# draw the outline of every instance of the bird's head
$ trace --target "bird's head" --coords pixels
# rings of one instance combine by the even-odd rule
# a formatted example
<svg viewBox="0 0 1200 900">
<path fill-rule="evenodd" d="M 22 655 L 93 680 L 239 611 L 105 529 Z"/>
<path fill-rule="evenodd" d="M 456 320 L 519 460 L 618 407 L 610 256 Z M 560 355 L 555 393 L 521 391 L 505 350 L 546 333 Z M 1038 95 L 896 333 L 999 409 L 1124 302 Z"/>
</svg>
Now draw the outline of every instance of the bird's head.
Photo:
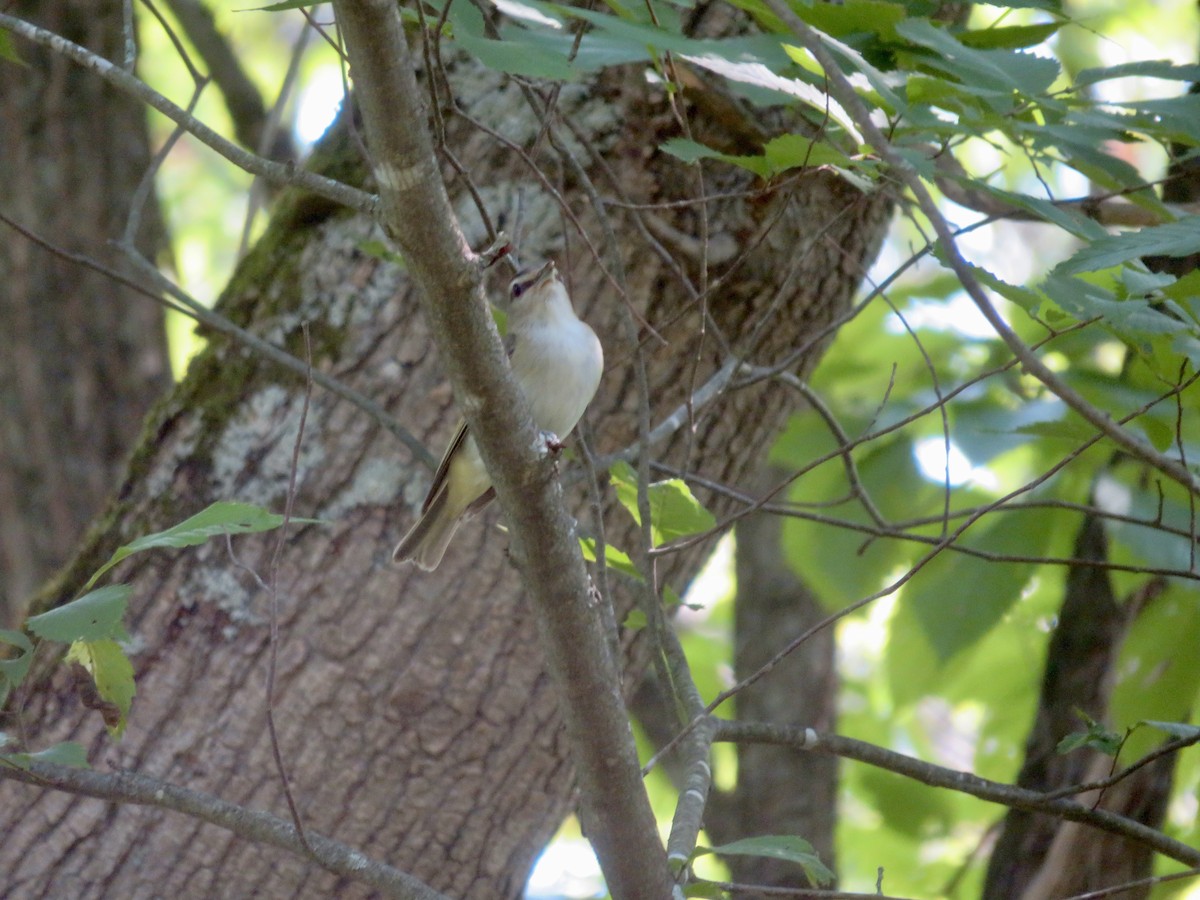
<svg viewBox="0 0 1200 900">
<path fill-rule="evenodd" d="M 520 272 L 512 281 L 510 287 L 510 301 L 509 314 L 518 316 L 545 306 L 557 297 L 560 291 L 565 299 L 566 290 L 560 279 L 554 261 L 549 261 L 540 267 Z"/>
</svg>

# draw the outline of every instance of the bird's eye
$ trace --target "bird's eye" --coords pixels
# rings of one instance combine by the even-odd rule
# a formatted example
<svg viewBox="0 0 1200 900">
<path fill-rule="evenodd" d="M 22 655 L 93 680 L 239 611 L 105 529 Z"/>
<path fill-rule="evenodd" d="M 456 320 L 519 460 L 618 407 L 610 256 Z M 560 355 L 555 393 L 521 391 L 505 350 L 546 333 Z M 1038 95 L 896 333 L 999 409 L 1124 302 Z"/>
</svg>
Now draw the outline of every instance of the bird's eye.
<svg viewBox="0 0 1200 900">
<path fill-rule="evenodd" d="M 514 299 L 519 297 L 525 292 L 526 285 L 522 283 L 516 283 L 512 285 L 511 292 Z"/>
</svg>

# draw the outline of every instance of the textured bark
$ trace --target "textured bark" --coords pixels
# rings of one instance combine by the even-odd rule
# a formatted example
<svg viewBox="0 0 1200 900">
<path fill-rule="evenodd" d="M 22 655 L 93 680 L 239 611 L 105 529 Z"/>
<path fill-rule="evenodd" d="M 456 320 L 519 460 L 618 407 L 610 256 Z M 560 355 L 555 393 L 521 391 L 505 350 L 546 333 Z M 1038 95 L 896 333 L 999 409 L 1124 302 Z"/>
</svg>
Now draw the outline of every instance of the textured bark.
<svg viewBox="0 0 1200 900">
<path fill-rule="evenodd" d="M 463 528 L 441 569 L 428 575 L 390 565 L 390 551 L 422 497 L 430 475 L 374 422 L 325 394 L 316 394 L 299 458 L 297 513 L 325 521 L 294 528 L 283 556 L 277 715 L 284 752 L 308 826 L 378 856 L 456 897 L 516 897 L 534 856 L 571 805 L 572 774 L 530 617 L 491 512 Z M 284 812 L 262 714 L 267 637 L 266 600 L 218 541 L 199 549 L 134 558 L 119 574 L 136 588 L 129 615 L 139 691 L 127 737 L 114 745 L 72 699 L 65 675 L 54 672 L 27 704 L 25 719 L 38 744 L 68 738 L 84 741 L 96 766 L 128 766 L 249 805 Z M 231 284 L 220 307 L 255 330 L 297 348 L 301 320 L 312 322 L 317 365 L 387 404 L 436 450 L 454 427 L 455 414 L 411 291 L 400 270 L 358 249 L 377 233 L 371 224 L 302 198 L 290 198 Z M 1 830 L 0 863 L 16 896 L 359 896 L 363 893 L 298 860 L 267 855 L 216 830 L 147 810 L 121 809 L 3 784 L 0 808 L 23 810 Z M 72 588 L 116 544 L 183 518 L 216 498 L 233 498 L 282 507 L 303 385 L 218 340 L 155 415 L 106 525 L 62 582 Z M 709 205 L 712 241 L 751 251 L 743 266 L 707 304 L 715 322 L 735 344 L 767 317 L 760 341 L 740 349 L 753 364 L 776 361 L 842 312 L 879 244 L 891 206 L 884 196 L 867 197 L 824 173 L 811 172 L 786 193 L 763 199 L 730 198 Z M 619 298 L 519 158 L 458 118 L 449 118 L 447 140 L 468 167 L 494 217 L 511 228 L 520 208 L 523 259 L 554 255 L 569 276 L 575 304 L 604 342 L 609 367 L 590 415 L 602 453 L 623 447 L 635 437 L 637 393 Z M 626 194 L 641 203 L 695 196 L 695 171 L 652 149 L 677 132 L 662 95 L 637 72 L 611 72 L 593 86 L 565 86 L 558 108 L 586 131 Z M 633 304 L 669 341 L 645 344 L 655 419 L 672 410 L 720 364 L 713 339 L 699 339 L 699 311 L 627 220 L 617 219 Z M 766 383 L 727 394 L 706 408 L 657 455 L 675 466 L 736 484 L 783 423 L 792 401 L 785 390 Z M 538 134 L 516 87 L 491 74 L 464 68 L 458 99 L 469 112 L 522 144 Z M 658 233 L 702 234 L 695 206 L 658 212 Z M 236 539 L 237 559 L 265 571 L 272 537 Z M 664 561 L 659 574 L 681 588 L 702 557 L 699 550 Z M 458 180 L 450 180 L 469 239 L 478 246 L 485 237 Z M 715 169 L 706 180 L 709 194 L 752 186 L 747 176 Z M 564 175 L 566 197 L 596 241 L 601 233 L 577 187 Z M 634 540 L 624 512 L 607 511 L 608 539 L 627 547 Z M 588 167 L 603 192 L 616 189 L 594 163 Z M 719 515 L 729 508 L 719 497 L 704 498 Z M 553 178 L 559 164 L 541 156 Z"/>
<path fill-rule="evenodd" d="M 0 224 L 0 330 L 4 344 L 0 357 L 0 628 L 17 622 L 37 585 L 69 557 L 85 527 L 112 492 L 150 404 L 168 387 L 169 376 L 161 311 L 132 292 L 50 253 Z M 107 244 L 123 233 L 133 191 L 146 170 L 150 157 L 144 109 L 53 54 L 22 46 L 25 69 L 4 61 L 0 87 L 0 212 L 60 247 L 121 268 L 120 255 Z M 125 53 L 121 1 L 38 0 L 16 4 L 15 11 L 120 64 Z M 152 257 L 163 239 L 152 197 L 139 236 L 139 249 Z"/>
<path fill-rule="evenodd" d="M 1088 748 L 1061 755 L 1056 748 L 1061 739 L 1082 727 L 1077 711 L 1103 722 L 1106 713 L 1120 647 L 1132 612 L 1115 597 L 1107 570 L 1078 565 L 1069 569 L 1063 606 L 1050 643 L 1036 719 L 1027 744 L 1025 761 L 1017 780 L 1018 786 L 1041 791 L 1051 791 L 1109 775 L 1112 759 Z M 983 895 L 986 900 L 1024 897 L 1028 900 L 1075 895 L 1149 876 L 1153 853 L 1144 846 L 1073 823 L 1014 809 L 1005 816 L 1003 829 L 989 862 Z M 1098 806 L 1130 817 L 1152 827 L 1160 827 L 1165 814 L 1174 764 L 1173 754 L 1142 769 L 1103 794 Z M 1100 519 L 1085 517 L 1073 551 L 1076 559 L 1106 560 L 1107 542 Z M 1147 896 L 1147 889 L 1123 892 L 1120 896 Z M 1095 802 L 1097 798 L 1084 796 L 1080 802 Z"/>
<path fill-rule="evenodd" d="M 738 745 L 738 784 L 729 800 L 728 817 L 720 827 L 721 841 L 758 835 L 798 835 L 808 840 L 831 870 L 834 866 L 834 831 L 838 785 L 836 757 L 767 744 Z M 737 594 L 735 612 L 735 679 L 747 678 L 779 651 L 780 646 L 827 616 L 827 612 L 790 567 L 781 546 L 782 519 L 760 513 L 742 521 L 737 528 Z M 736 696 L 737 717 L 741 720 L 803 725 L 831 732 L 835 730 L 837 686 L 834 630 L 826 628 L 794 653 L 769 676 Z M 798 864 L 756 857 L 731 857 L 727 860 L 735 881 L 770 886 L 810 887 Z M 777 484 L 785 473 L 769 468 L 759 480 L 760 489 Z"/>
</svg>

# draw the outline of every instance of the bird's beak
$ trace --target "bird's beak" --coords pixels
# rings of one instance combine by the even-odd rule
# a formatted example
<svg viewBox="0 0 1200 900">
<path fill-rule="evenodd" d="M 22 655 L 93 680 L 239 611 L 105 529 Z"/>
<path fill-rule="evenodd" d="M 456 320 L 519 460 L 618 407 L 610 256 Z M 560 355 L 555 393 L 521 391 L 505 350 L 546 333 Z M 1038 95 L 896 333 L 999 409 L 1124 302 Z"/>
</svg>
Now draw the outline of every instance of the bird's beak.
<svg viewBox="0 0 1200 900">
<path fill-rule="evenodd" d="M 534 284 L 539 286 L 551 279 L 557 276 L 556 267 L 554 261 L 548 261 L 538 271 L 534 280 Z"/>
</svg>

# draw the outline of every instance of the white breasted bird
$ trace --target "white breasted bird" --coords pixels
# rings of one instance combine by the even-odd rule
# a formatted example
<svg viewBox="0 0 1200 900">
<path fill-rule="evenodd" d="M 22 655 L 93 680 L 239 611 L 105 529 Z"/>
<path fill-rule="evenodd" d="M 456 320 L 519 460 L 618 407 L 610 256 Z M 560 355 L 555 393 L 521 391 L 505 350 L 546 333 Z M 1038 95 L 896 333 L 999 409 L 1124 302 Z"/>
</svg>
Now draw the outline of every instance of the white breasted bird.
<svg viewBox="0 0 1200 900">
<path fill-rule="evenodd" d="M 509 355 L 513 373 L 530 405 L 534 424 L 564 440 L 575 426 L 597 390 L 603 369 L 602 347 L 593 330 L 576 316 L 570 299 L 552 261 L 538 269 L 518 275 L 511 284 L 511 303 L 507 313 Z M 393 559 L 398 562 L 412 561 L 424 571 L 437 568 L 459 524 L 482 510 L 495 497 L 491 482 L 467 425 L 461 421 L 440 462 L 417 521 L 395 548 Z"/>
</svg>

